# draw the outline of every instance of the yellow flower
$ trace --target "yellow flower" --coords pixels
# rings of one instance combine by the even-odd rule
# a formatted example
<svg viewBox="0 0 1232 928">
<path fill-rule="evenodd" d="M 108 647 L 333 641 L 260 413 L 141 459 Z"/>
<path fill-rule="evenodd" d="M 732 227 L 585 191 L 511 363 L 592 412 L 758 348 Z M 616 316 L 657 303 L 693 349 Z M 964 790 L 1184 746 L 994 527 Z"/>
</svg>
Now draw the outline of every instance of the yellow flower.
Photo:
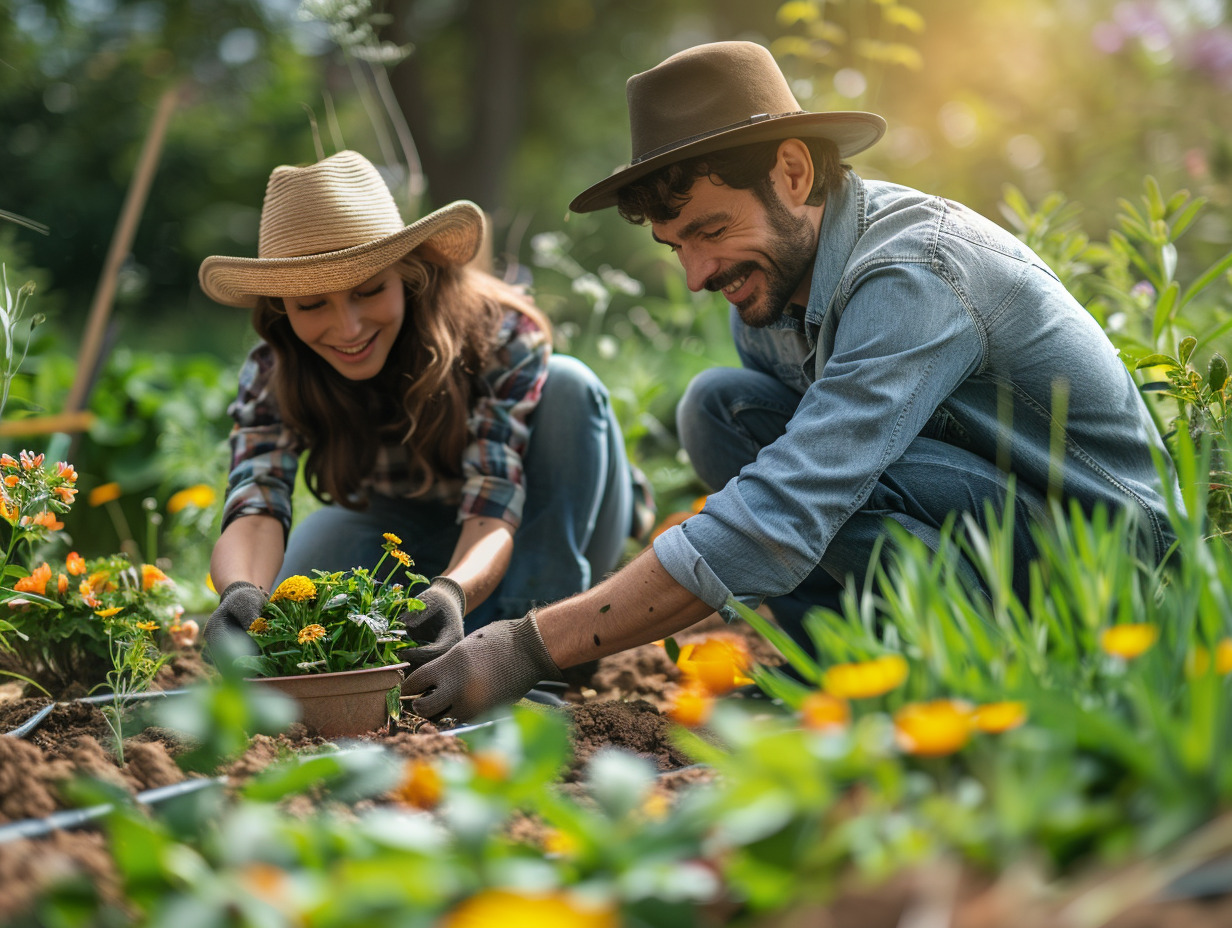
<svg viewBox="0 0 1232 928">
<path fill-rule="evenodd" d="M 162 582 L 169 582 L 169 579 L 165 573 L 155 566 L 150 564 L 143 564 L 141 568 L 142 578 L 142 589 L 148 591 L 157 583 Z"/>
<path fill-rule="evenodd" d="M 159 628 L 158 623 L 151 621 L 135 623 L 137 628 L 143 631 L 151 632 Z"/>
<path fill-rule="evenodd" d="M 542 849 L 544 853 L 565 856 L 571 856 L 577 853 L 579 845 L 577 840 L 572 835 L 555 828 L 550 828 L 542 841 Z"/>
<path fill-rule="evenodd" d="M 200 484 L 178 491 L 168 499 L 166 509 L 169 514 L 174 514 L 190 506 L 203 509 L 211 505 L 216 500 L 216 494 L 213 488 L 204 484 Z"/>
<path fill-rule="evenodd" d="M 20 511 L 16 504 L 11 501 L 6 497 L 0 494 L 0 517 L 11 523 L 15 522 L 19 517 Z"/>
<path fill-rule="evenodd" d="M 696 684 L 713 696 L 723 695 L 733 689 L 754 682 L 745 673 L 751 665 L 751 659 L 746 645 L 741 640 L 722 637 L 711 637 L 698 644 L 687 644 L 681 647 L 677 663 L 685 679 L 685 685 Z"/>
<path fill-rule="evenodd" d="M 850 723 L 850 707 L 846 701 L 825 692 L 815 691 L 806 696 L 801 706 L 801 720 L 804 728 L 821 731 L 845 729 Z"/>
<path fill-rule="evenodd" d="M 1151 623 L 1129 623 L 1115 626 L 1104 630 L 1100 636 L 1100 646 L 1107 653 L 1128 660 L 1138 657 L 1150 648 L 1158 638 L 1158 628 Z"/>
<path fill-rule="evenodd" d="M 1186 660 L 1185 669 L 1188 676 L 1193 677 L 1203 676 L 1210 670 L 1211 660 L 1209 649 L 1201 645 L 1197 645 Z M 1226 675 L 1232 672 L 1232 638 L 1224 638 L 1215 647 L 1215 672 L 1220 675 Z"/>
<path fill-rule="evenodd" d="M 302 575 L 293 575 L 283 580 L 275 590 L 270 600 L 274 602 L 285 600 L 300 602 L 311 600 L 315 598 L 317 594 L 316 588 L 310 579 Z"/>
<path fill-rule="evenodd" d="M 437 769 L 430 763 L 421 759 L 415 759 L 407 763 L 404 767 L 402 782 L 392 791 L 392 797 L 395 801 L 420 810 L 431 810 L 438 805 L 443 795 L 443 781 Z"/>
<path fill-rule="evenodd" d="M 311 624 L 301 629 L 298 633 L 297 639 L 299 644 L 305 644 L 309 642 L 317 640 L 325 636 L 327 630 L 319 624 Z"/>
<path fill-rule="evenodd" d="M 671 801 L 663 792 L 653 792 L 642 803 L 640 811 L 645 818 L 651 821 L 663 821 L 671 811 Z"/>
<path fill-rule="evenodd" d="M 955 700 L 942 699 L 929 702 L 908 704 L 895 713 L 894 720 L 896 739 L 904 753 L 930 757 L 947 755 L 958 751 L 969 741 L 972 730 L 972 711 L 968 704 Z"/>
<path fill-rule="evenodd" d="M 393 549 L 390 553 L 394 558 L 405 567 L 409 568 L 413 562 L 409 555 L 405 552 L 399 549 Z"/>
<path fill-rule="evenodd" d="M 122 494 L 122 490 L 119 484 L 115 482 L 109 482 L 96 487 L 90 491 L 87 498 L 88 504 L 92 507 L 97 507 L 118 499 Z"/>
<path fill-rule="evenodd" d="M 620 921 L 615 908 L 609 904 L 593 904 L 563 890 L 537 892 L 502 889 L 488 889 L 480 892 L 464 901 L 447 914 L 439 924 L 441 928 L 491 928 L 494 924 L 504 928 L 618 928 Z"/>
<path fill-rule="evenodd" d="M 101 605 L 100 600 L 96 597 L 96 592 L 88 580 L 82 580 L 78 587 L 78 591 L 84 604 L 92 608 Z"/>
<path fill-rule="evenodd" d="M 248 632 L 252 634 L 265 634 L 269 629 L 268 622 L 264 616 L 259 616 L 249 625 Z"/>
<path fill-rule="evenodd" d="M 908 674 L 908 664 L 900 655 L 889 655 L 869 661 L 833 665 L 823 674 L 823 689 L 831 695 L 841 699 L 856 699 L 869 698 L 885 694 L 903 684 Z"/>
<path fill-rule="evenodd" d="M 402 544 L 402 539 L 395 534 L 387 532 L 388 533 L 383 533 L 383 538 L 391 545 L 397 546 Z"/>
<path fill-rule="evenodd" d="M 708 719 L 713 707 L 713 697 L 708 691 L 698 684 L 681 687 L 667 713 L 672 720 L 681 725 L 692 728 L 702 725 Z"/>
<path fill-rule="evenodd" d="M 214 585 L 211 574 L 207 572 L 205 583 L 208 589 L 217 596 L 218 592 Z"/>
<path fill-rule="evenodd" d="M 99 610 L 95 612 L 96 615 L 103 618 L 108 618 L 117 614 L 122 610 L 122 607 L 111 607 L 105 609 Z M 141 623 L 140 622 L 138 626 L 139 628 Z"/>
<path fill-rule="evenodd" d="M 998 734 L 1020 727 L 1027 720 L 1027 711 L 1024 703 L 1016 701 L 1003 701 L 982 705 L 976 708 L 972 717 L 972 721 L 976 729 L 985 733 Z"/>
</svg>

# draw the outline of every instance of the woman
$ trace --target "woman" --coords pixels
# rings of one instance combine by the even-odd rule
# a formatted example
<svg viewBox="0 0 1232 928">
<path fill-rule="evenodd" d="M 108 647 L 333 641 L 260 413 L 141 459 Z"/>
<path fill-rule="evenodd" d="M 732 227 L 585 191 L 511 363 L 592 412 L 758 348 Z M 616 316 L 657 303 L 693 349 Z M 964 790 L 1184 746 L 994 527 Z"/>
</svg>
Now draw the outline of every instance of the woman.
<svg viewBox="0 0 1232 928">
<path fill-rule="evenodd" d="M 644 485 L 628 465 L 606 390 L 589 369 L 575 359 L 551 355 L 549 323 L 526 295 L 468 264 L 481 246 L 484 217 L 474 204 L 459 200 L 407 226 L 376 169 L 358 153 L 344 151 L 306 167 L 279 166 L 271 174 L 262 209 L 257 258 L 209 257 L 199 274 L 204 293 L 222 304 L 251 308 L 259 341 L 241 371 L 239 395 L 233 404 L 232 463 L 220 537 L 211 556 L 211 575 L 222 597 L 205 630 L 209 648 L 255 650 L 245 631 L 266 604 L 267 592 L 288 575 L 376 564 L 386 532 L 397 535 L 431 585 L 417 593 L 427 608 L 406 617 L 410 637 L 424 644 L 406 653 L 413 666 L 433 659 L 474 628 L 580 591 L 616 566 L 633 523 L 646 525 Z M 301 454 L 306 485 L 325 504 L 292 529 L 291 496 Z"/>
</svg>

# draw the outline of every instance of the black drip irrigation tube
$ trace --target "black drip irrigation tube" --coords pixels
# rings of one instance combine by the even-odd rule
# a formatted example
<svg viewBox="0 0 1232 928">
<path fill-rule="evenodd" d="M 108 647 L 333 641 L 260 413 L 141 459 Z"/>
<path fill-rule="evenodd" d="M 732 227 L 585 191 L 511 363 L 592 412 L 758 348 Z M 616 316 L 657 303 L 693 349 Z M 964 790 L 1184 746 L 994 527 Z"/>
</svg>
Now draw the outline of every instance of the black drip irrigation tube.
<svg viewBox="0 0 1232 928">
<path fill-rule="evenodd" d="M 116 700 L 117 694 L 107 693 L 94 696 L 87 696 L 64 702 L 53 702 L 41 708 L 23 723 L 4 734 L 11 737 L 24 738 L 35 730 L 55 708 L 76 703 L 91 705 L 100 705 L 112 703 Z M 146 701 L 171 696 L 182 695 L 190 691 L 184 689 L 177 690 L 149 691 L 127 695 L 120 698 L 130 701 Z"/>
</svg>

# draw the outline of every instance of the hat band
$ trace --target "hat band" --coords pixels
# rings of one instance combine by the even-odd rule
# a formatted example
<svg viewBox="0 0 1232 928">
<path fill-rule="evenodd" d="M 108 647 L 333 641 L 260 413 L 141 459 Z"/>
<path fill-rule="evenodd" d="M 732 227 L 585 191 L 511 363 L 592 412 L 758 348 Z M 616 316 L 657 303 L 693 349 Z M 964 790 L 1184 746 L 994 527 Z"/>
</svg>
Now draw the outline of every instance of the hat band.
<svg viewBox="0 0 1232 928">
<path fill-rule="evenodd" d="M 633 167 L 645 161 L 674 150 L 701 140 L 770 119 L 801 115 L 805 115 L 807 111 L 797 110 L 777 114 L 763 113 L 757 114 L 744 120 L 688 137 L 674 141 L 645 153 L 632 160 L 629 167 Z"/>
</svg>

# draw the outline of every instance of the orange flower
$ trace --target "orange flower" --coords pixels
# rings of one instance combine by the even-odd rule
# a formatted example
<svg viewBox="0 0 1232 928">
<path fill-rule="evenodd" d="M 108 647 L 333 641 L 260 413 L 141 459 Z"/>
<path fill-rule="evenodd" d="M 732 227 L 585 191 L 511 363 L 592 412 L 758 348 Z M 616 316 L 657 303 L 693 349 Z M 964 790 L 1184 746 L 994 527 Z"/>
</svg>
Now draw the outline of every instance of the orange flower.
<svg viewBox="0 0 1232 928">
<path fill-rule="evenodd" d="M 155 566 L 150 564 L 143 564 L 141 568 L 142 578 L 142 589 L 148 591 L 157 583 L 170 581 L 165 573 Z"/>
<path fill-rule="evenodd" d="M 801 720 L 804 728 L 821 731 L 831 731 L 845 729 L 850 723 L 850 706 L 846 701 L 825 692 L 815 691 L 806 696 L 801 706 Z"/>
<path fill-rule="evenodd" d="M 1027 720 L 1027 710 L 1024 703 L 1016 701 L 1002 701 L 983 705 L 975 709 L 972 719 L 975 728 L 985 733 L 998 734 L 1020 727 Z"/>
<path fill-rule="evenodd" d="M 947 755 L 956 752 L 966 745 L 972 732 L 972 713 L 969 704 L 957 700 L 942 699 L 929 702 L 907 704 L 895 713 L 894 720 L 896 739 L 904 753 L 929 757 Z"/>
<path fill-rule="evenodd" d="M 87 568 L 85 561 L 76 551 L 71 551 L 66 558 L 66 568 L 71 575 L 78 576 L 84 574 Z"/>
<path fill-rule="evenodd" d="M 0 517 L 13 524 L 19 517 L 20 511 L 14 502 L 0 494 Z"/>
<path fill-rule="evenodd" d="M 199 632 L 198 623 L 192 619 L 186 619 L 170 626 L 167 631 L 175 647 L 184 649 L 192 647 L 196 642 Z"/>
<path fill-rule="evenodd" d="M 16 474 L 5 475 L 3 481 L 4 485 L 9 488 L 16 487 L 20 482 L 20 475 Z"/>
<path fill-rule="evenodd" d="M 504 928 L 620 928 L 619 914 L 611 904 L 591 904 L 565 891 L 536 892 L 504 889 L 486 889 L 467 899 L 450 911 L 439 924 L 440 928 L 488 928 L 497 924 Z"/>
<path fill-rule="evenodd" d="M 476 752 L 472 757 L 475 777 L 493 782 L 503 782 L 508 780 L 511 772 L 511 765 L 506 755 L 498 750 L 490 749 Z"/>
<path fill-rule="evenodd" d="M 57 574 L 56 587 L 58 593 L 62 594 L 67 591 L 69 584 L 68 577 L 64 574 Z"/>
<path fill-rule="evenodd" d="M 443 795 L 443 781 L 437 769 L 430 763 L 421 759 L 415 759 L 405 765 L 401 783 L 393 791 L 392 796 L 394 800 L 408 806 L 426 811 L 435 808 L 439 803 Z"/>
<path fill-rule="evenodd" d="M 746 645 L 739 639 L 720 637 L 711 637 L 698 644 L 687 644 L 681 647 L 677 663 L 685 679 L 685 686 L 696 684 L 714 696 L 722 695 L 737 687 L 755 682 L 745 674 L 752 662 Z"/>
<path fill-rule="evenodd" d="M 23 450 L 19 453 L 21 461 L 21 466 L 24 470 L 28 471 L 36 469 L 42 466 L 45 456 L 42 452 L 37 455 L 32 455 L 29 451 Z"/>
<path fill-rule="evenodd" d="M 1159 631 L 1155 625 L 1148 623 L 1127 623 L 1104 629 L 1100 636 L 1100 646 L 1108 654 L 1128 660 L 1138 657 L 1150 648 L 1158 640 Z"/>
<path fill-rule="evenodd" d="M 74 501 L 78 490 L 73 487 L 61 485 L 53 488 L 53 492 L 66 504 L 71 505 Z"/>
<path fill-rule="evenodd" d="M 77 473 L 72 465 L 66 462 L 57 462 L 56 466 L 57 470 L 57 476 L 65 480 L 70 483 L 75 483 L 78 477 Z"/>
<path fill-rule="evenodd" d="M 318 624 L 310 624 L 301 629 L 298 633 L 297 637 L 298 643 L 302 645 L 312 641 L 316 641 L 326 635 L 326 629 L 322 626 Z"/>
<path fill-rule="evenodd" d="M 651 535 L 651 541 L 655 540 L 659 536 L 671 528 L 682 523 L 696 513 L 689 511 L 681 511 L 672 513 L 666 516 L 654 530 Z"/>
<path fill-rule="evenodd" d="M 78 588 L 78 592 L 82 599 L 84 604 L 91 608 L 93 608 L 101 605 L 101 601 L 97 597 L 94 589 L 89 580 L 82 580 Z"/>
<path fill-rule="evenodd" d="M 705 688 L 695 685 L 681 687 L 667 713 L 672 720 L 681 725 L 692 728 L 704 724 L 708 719 L 713 707 L 713 697 Z"/>
<path fill-rule="evenodd" d="M 50 531 L 57 531 L 63 528 L 64 524 L 56 519 L 55 515 L 51 512 L 45 511 L 23 519 L 23 524 L 27 523 L 37 525 L 44 527 Z"/>
<path fill-rule="evenodd" d="M 908 674 L 908 663 L 899 655 L 888 655 L 873 660 L 835 665 L 826 670 L 823 676 L 823 689 L 831 695 L 843 699 L 854 699 L 869 698 L 885 694 L 898 687 L 905 681 Z"/>
<path fill-rule="evenodd" d="M 115 482 L 110 482 L 98 486 L 91 490 L 87 497 L 88 503 L 91 507 L 97 507 L 118 499 L 122 494 L 122 490 L 119 484 Z"/>
<path fill-rule="evenodd" d="M 92 572 L 86 579 L 86 581 L 94 592 L 102 592 L 107 590 L 114 589 L 114 584 L 109 583 L 111 574 L 106 570 Z"/>
<path fill-rule="evenodd" d="M 31 574 L 16 581 L 13 587 L 14 591 L 34 593 L 41 596 L 45 594 L 47 584 L 51 577 L 50 565 L 45 562 L 32 571 Z"/>
<path fill-rule="evenodd" d="M 96 611 L 95 615 L 104 618 L 109 618 L 119 613 L 123 607 L 117 607 L 112 607 Z"/>
<path fill-rule="evenodd" d="M 19 462 L 10 455 L 6 453 L 4 453 L 0 455 L 0 467 L 13 468 L 17 468 Z"/>
</svg>

